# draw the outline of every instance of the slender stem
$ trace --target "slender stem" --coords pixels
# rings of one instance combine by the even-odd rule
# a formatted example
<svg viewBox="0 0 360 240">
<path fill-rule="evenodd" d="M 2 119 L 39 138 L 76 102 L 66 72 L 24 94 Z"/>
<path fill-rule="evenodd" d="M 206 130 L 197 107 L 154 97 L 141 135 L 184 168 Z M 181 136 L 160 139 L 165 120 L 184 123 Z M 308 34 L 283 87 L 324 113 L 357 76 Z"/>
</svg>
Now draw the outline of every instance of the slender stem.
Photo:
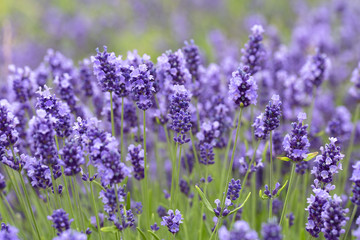
<svg viewBox="0 0 360 240">
<path fill-rule="evenodd" d="M 18 173 L 20 177 L 21 184 L 25 195 L 25 197 L 29 210 L 30 211 L 32 220 L 35 227 L 36 232 L 38 239 L 42 240 L 41 239 L 41 238 L 38 226 L 35 218 L 34 213 L 32 209 L 28 194 L 23 178 L 22 173 L 21 175 L 20 170 Z"/>
<path fill-rule="evenodd" d="M 175 183 L 176 175 L 175 177 L 176 171 L 176 158 L 172 157 L 172 174 L 171 191 L 170 198 L 171 200 L 170 205 L 172 209 L 173 207 L 173 206 L 175 198 L 174 196 L 175 192 L 176 185 Z M 176 145 L 175 155 L 177 154 L 178 144 L 177 142 Z"/>
<path fill-rule="evenodd" d="M 178 189 L 177 193 L 178 192 L 178 195 L 176 192 L 174 193 L 177 194 L 174 198 L 177 199 L 178 199 L 177 196 L 180 195 L 180 189 L 179 185 L 180 181 L 180 176 L 181 162 L 182 146 L 181 144 L 179 147 L 179 155 L 177 167 L 178 169 L 177 175 L 177 179 L 176 188 Z"/>
<path fill-rule="evenodd" d="M 270 182 L 269 180 L 270 186 L 269 185 L 270 192 L 272 192 L 273 184 L 273 163 L 272 148 L 273 150 L 272 145 L 272 131 L 270 131 L 270 141 L 269 139 L 270 143 L 269 145 L 270 151 Z M 269 212 L 269 217 L 271 220 L 272 216 L 272 203 L 273 199 L 271 198 L 270 197 Z"/>
<path fill-rule="evenodd" d="M 222 201 L 223 206 L 225 203 L 225 198 L 228 187 L 228 183 L 230 178 L 231 172 L 233 166 L 234 156 L 235 158 L 235 153 L 237 142 L 238 136 L 239 136 L 241 121 L 243 109 L 243 107 L 240 107 L 240 110 L 238 120 L 237 128 L 236 132 L 235 141 L 233 147 L 231 159 L 230 164 L 228 168 L 228 170 L 225 185 L 225 189 Z"/>
<path fill-rule="evenodd" d="M 289 184 L 288 186 L 286 195 L 285 200 L 283 207 L 282 213 L 281 215 L 280 222 L 279 224 L 281 225 L 284 218 L 285 213 L 287 206 L 287 204 L 289 196 L 291 193 L 292 192 L 291 189 L 292 184 L 295 171 L 296 164 L 294 163 L 292 163 L 292 168 L 290 176 Z"/>
<path fill-rule="evenodd" d="M 214 236 L 215 236 L 219 225 L 221 224 L 222 218 L 218 218 L 218 220 L 216 224 L 215 228 L 212 233 L 209 240 L 212 240 Z"/>
<path fill-rule="evenodd" d="M 257 201 L 256 194 L 252 194 L 251 197 L 252 199 L 251 206 L 252 226 L 253 229 L 256 229 L 257 221 L 256 222 L 257 218 L 256 213 Z M 255 193 L 256 193 L 256 172 L 254 172 L 251 177 L 251 184 L 252 192 Z"/>
<path fill-rule="evenodd" d="M 346 153 L 345 158 L 343 161 L 344 169 L 343 173 L 344 172 L 343 176 L 344 176 L 341 182 L 341 188 L 339 189 L 344 189 L 345 187 L 346 182 L 350 163 L 351 156 L 353 148 L 356 131 L 356 123 L 359 118 L 360 110 L 360 103 L 358 103 L 356 107 L 356 108 L 353 121 L 353 127 L 349 143 L 348 148 Z"/>
<path fill-rule="evenodd" d="M 146 223 L 144 224 L 148 225 L 150 222 L 150 201 L 149 197 L 148 180 L 149 176 L 148 172 L 147 159 L 147 150 L 146 131 L 146 111 L 143 111 L 143 139 L 144 157 L 144 190 L 145 196 L 144 194 L 145 200 L 145 206 L 146 212 L 145 210 L 146 219 Z"/>
<path fill-rule="evenodd" d="M 301 206 L 299 210 L 300 212 L 299 224 L 298 229 L 301 230 L 303 229 L 304 221 L 304 214 L 305 212 L 304 207 L 305 209 L 304 203 L 304 199 L 306 199 L 307 193 L 306 189 L 307 191 L 309 176 L 309 171 L 306 171 L 305 175 L 303 175 L 304 179 L 303 187 L 300 205 Z"/>
<path fill-rule="evenodd" d="M 352 212 L 350 220 L 349 219 L 348 224 L 345 235 L 344 236 L 343 240 L 346 240 L 347 238 L 347 236 L 350 231 L 352 223 L 354 219 L 355 215 L 357 211 L 358 205 L 355 205 Z"/>
<path fill-rule="evenodd" d="M 116 137 L 115 136 L 115 132 L 114 117 L 113 106 L 113 102 L 112 91 L 110 91 L 110 100 L 111 116 L 111 120 L 112 132 L 112 136 Z"/>
<path fill-rule="evenodd" d="M 124 97 L 122 97 L 121 115 L 121 140 L 120 144 L 121 158 L 121 162 L 123 162 L 125 152 L 123 148 L 124 144 L 123 132 L 124 122 Z"/>
</svg>

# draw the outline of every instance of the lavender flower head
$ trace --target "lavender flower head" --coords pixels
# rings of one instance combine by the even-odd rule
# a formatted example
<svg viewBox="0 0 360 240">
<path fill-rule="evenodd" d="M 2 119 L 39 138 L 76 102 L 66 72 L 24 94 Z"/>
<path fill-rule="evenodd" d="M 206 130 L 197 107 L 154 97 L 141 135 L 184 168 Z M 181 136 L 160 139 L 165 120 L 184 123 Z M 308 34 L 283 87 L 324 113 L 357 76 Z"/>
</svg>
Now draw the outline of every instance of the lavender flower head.
<svg viewBox="0 0 360 240">
<path fill-rule="evenodd" d="M 174 211 L 170 209 L 169 211 L 168 209 L 168 215 L 163 217 L 162 216 L 162 220 L 161 225 L 167 227 L 170 233 L 175 234 L 180 231 L 180 224 L 181 224 L 183 219 L 181 214 L 179 210 L 176 209 L 174 214 Z"/>
<path fill-rule="evenodd" d="M 307 200 L 309 204 L 307 208 L 305 209 L 307 210 L 309 214 L 308 219 L 308 223 L 306 223 L 306 231 L 308 231 L 313 237 L 317 238 L 322 229 L 324 225 L 324 220 L 321 215 L 325 208 L 325 205 L 330 197 L 329 193 L 325 190 L 317 188 L 314 188 L 313 191 L 315 195 L 311 195 Z"/>
<path fill-rule="evenodd" d="M 130 161 L 133 166 L 133 170 L 134 176 L 137 180 L 140 180 L 144 178 L 144 151 L 139 144 L 136 148 L 135 145 L 131 144 L 128 148 L 128 154 L 126 158 L 126 161 Z"/>
<path fill-rule="evenodd" d="M 1 223 L 0 235 L 0 239 L 5 240 L 17 240 L 21 239 L 17 236 L 18 232 L 18 229 L 10 225 L 6 225 L 5 223 Z"/>
<path fill-rule="evenodd" d="M 325 206 L 324 210 L 321 214 L 321 216 L 324 220 L 324 226 L 321 231 L 325 234 L 324 235 L 325 239 L 333 240 L 337 240 L 340 239 L 340 235 L 344 233 L 345 233 L 345 229 L 342 228 L 345 227 L 346 223 L 349 219 L 346 215 L 347 214 L 349 210 L 347 209 L 343 209 L 342 205 L 342 201 L 340 197 L 335 194 L 333 198 L 334 199 L 329 199 Z"/>
<path fill-rule="evenodd" d="M 52 239 L 55 240 L 87 240 L 87 235 L 83 233 L 81 233 L 71 229 L 69 229 L 63 232 L 58 236 Z"/>
<path fill-rule="evenodd" d="M 60 165 L 64 166 L 64 174 L 67 176 L 71 176 L 75 175 L 81 171 L 81 165 L 85 164 L 85 160 L 83 152 L 80 145 L 75 141 L 70 141 L 66 143 L 66 145 L 60 151 L 61 156 L 62 154 L 62 158 L 63 159 L 59 160 Z"/>
<path fill-rule="evenodd" d="M 355 240 L 360 240 L 360 226 L 359 228 L 360 224 L 360 216 L 359 216 L 356 221 L 356 223 L 358 226 L 358 228 L 356 230 L 352 231 L 352 235 L 357 239 Z"/>
<path fill-rule="evenodd" d="M 269 103 L 266 107 L 263 121 L 264 121 L 265 132 L 269 132 L 275 130 L 280 125 L 280 121 L 282 114 L 281 107 L 282 103 L 280 100 L 280 99 L 279 95 L 273 95 L 270 102 Z"/>
<path fill-rule="evenodd" d="M 243 64 L 249 66 L 250 70 L 249 73 L 252 75 L 261 70 L 264 58 L 265 52 L 264 47 L 262 43 L 264 30 L 262 26 L 260 25 L 254 25 L 251 29 L 252 33 L 249 37 L 249 41 L 244 47 L 241 51 L 242 54 L 241 61 Z"/>
<path fill-rule="evenodd" d="M 16 127 L 19 122 L 17 118 L 12 112 L 11 110 L 12 110 L 10 105 L 7 100 L 3 99 L 1 100 L 0 101 L 0 148 L 5 148 L 15 144 L 18 138 L 18 131 L 17 133 Z"/>
<path fill-rule="evenodd" d="M 320 149 L 321 151 L 321 155 L 318 155 L 315 160 L 315 165 L 312 170 L 311 173 L 315 175 L 315 178 L 324 183 L 328 183 L 332 182 L 333 178 L 333 175 L 339 171 L 337 170 L 342 170 L 342 165 L 340 161 L 342 160 L 344 156 L 340 151 L 340 146 L 336 146 L 335 144 L 338 140 L 335 138 L 329 138 L 330 142 L 330 143 L 325 145 L 325 147 L 321 147 Z"/>
<path fill-rule="evenodd" d="M 185 40 L 185 45 L 182 50 L 185 56 L 186 62 L 186 66 L 190 73 L 194 81 L 198 81 L 199 79 L 199 74 L 200 58 L 199 49 L 197 45 L 196 46 L 193 40 L 190 40 L 190 43 L 186 41 Z"/>
<path fill-rule="evenodd" d="M 257 85 L 250 73 L 249 67 L 245 66 L 242 68 L 238 68 L 238 70 L 233 72 L 230 80 L 229 89 L 229 99 L 235 102 L 236 105 L 242 107 L 247 107 L 252 104 L 256 105 L 257 100 Z"/>
<path fill-rule="evenodd" d="M 268 132 L 265 131 L 264 120 L 264 113 L 261 113 L 260 115 L 256 117 L 252 126 L 254 129 L 255 140 L 256 139 L 258 140 L 262 139 L 266 139 L 267 135 L 268 137 Z"/>
<path fill-rule="evenodd" d="M 283 238 L 283 237 L 281 233 L 282 230 L 280 225 L 279 225 L 275 222 L 271 222 L 263 224 L 262 223 L 261 235 L 262 233 L 263 239 L 264 240 L 282 240 Z"/>
<path fill-rule="evenodd" d="M 96 49 L 98 55 L 90 57 L 92 62 L 94 70 L 94 74 L 97 78 L 99 84 L 103 92 L 107 91 L 112 92 L 116 91 L 120 83 L 121 73 L 120 75 L 121 57 L 116 57 L 115 53 L 112 52 L 110 53 L 107 52 L 107 48 L 108 47 L 104 46 L 104 51 L 100 53 L 99 49 Z"/>
<path fill-rule="evenodd" d="M 12 86 L 15 93 L 16 99 L 18 101 L 21 103 L 25 103 L 29 101 L 33 95 L 33 85 L 35 84 L 34 75 L 30 68 L 29 67 L 21 68 L 17 68 L 13 65 L 10 65 L 9 68 L 10 73 L 11 73 L 9 77 L 9 81 L 12 82 Z"/>
<path fill-rule="evenodd" d="M 258 235 L 256 231 L 251 229 L 249 225 L 246 221 L 240 220 L 242 221 L 237 221 L 235 222 L 232 230 L 230 231 L 224 226 L 222 226 L 219 230 L 219 239 L 222 240 L 259 240 Z"/>
<path fill-rule="evenodd" d="M 237 200 L 239 197 L 239 193 L 241 189 L 240 179 L 239 179 L 235 181 L 235 179 L 232 179 L 229 183 L 228 187 L 227 198 L 233 201 Z"/>
<path fill-rule="evenodd" d="M 357 161 L 353 166 L 353 171 L 352 176 L 350 179 L 354 184 L 352 189 L 353 195 L 350 199 L 356 205 L 360 205 L 360 161 Z"/>
<path fill-rule="evenodd" d="M 119 208 L 119 203 L 124 202 L 126 194 L 122 188 L 117 189 L 117 195 L 119 196 L 116 196 L 114 187 L 110 187 L 112 188 L 107 188 L 106 190 L 102 190 L 99 194 L 101 199 L 104 205 L 104 211 L 108 213 L 110 221 L 114 221 L 116 213 L 117 213 Z"/>
<path fill-rule="evenodd" d="M 168 51 L 160 56 L 157 60 L 158 61 L 157 66 L 157 75 L 161 77 L 168 84 L 174 84 L 183 85 L 191 80 L 191 75 L 186 67 L 186 60 L 182 51 L 180 49 L 173 53 L 170 51 Z"/>
<path fill-rule="evenodd" d="M 70 229 L 70 225 L 73 220 L 74 219 L 69 220 L 69 214 L 68 214 L 62 209 L 56 209 L 58 210 L 54 210 L 52 215 L 47 217 L 47 218 L 53 222 L 53 224 L 52 226 L 57 230 L 57 234 L 59 235 L 63 232 L 69 229 Z"/>
<path fill-rule="evenodd" d="M 307 124 L 303 125 L 303 122 L 306 118 L 306 113 L 299 113 L 298 118 L 298 123 L 294 122 L 291 124 L 293 129 L 292 128 L 291 133 L 286 135 L 283 142 L 283 147 L 287 157 L 291 159 L 293 162 L 298 163 L 302 161 L 306 158 L 309 151 L 310 144 L 307 135 L 307 131 L 306 131 L 308 126 Z"/>
<path fill-rule="evenodd" d="M 351 114 L 348 109 L 344 106 L 339 106 L 338 108 L 337 106 L 335 113 L 332 118 L 328 123 L 327 127 L 326 128 L 326 132 L 329 136 L 334 137 L 335 137 L 342 143 L 350 139 L 351 132 L 353 128 L 353 126 L 351 118 Z"/>
<path fill-rule="evenodd" d="M 328 74 L 330 66 L 330 61 L 326 55 L 322 53 L 317 50 L 316 54 L 308 59 L 306 63 L 301 70 L 301 74 L 300 72 L 302 78 L 306 83 L 309 89 L 311 89 L 314 87 L 318 88 L 322 83 L 328 76 Z"/>
</svg>

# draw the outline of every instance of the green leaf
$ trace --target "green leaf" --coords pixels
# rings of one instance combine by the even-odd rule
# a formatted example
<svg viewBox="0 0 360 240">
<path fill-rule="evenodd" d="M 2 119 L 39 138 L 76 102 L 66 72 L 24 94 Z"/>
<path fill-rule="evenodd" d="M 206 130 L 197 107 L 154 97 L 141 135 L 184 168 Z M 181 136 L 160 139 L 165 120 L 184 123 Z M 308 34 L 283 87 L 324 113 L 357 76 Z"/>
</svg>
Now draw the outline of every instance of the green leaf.
<svg viewBox="0 0 360 240">
<path fill-rule="evenodd" d="M 283 189 L 285 188 L 288 182 L 288 180 L 286 180 L 285 184 L 279 189 L 277 195 L 276 193 L 275 197 L 278 197 Z"/>
<path fill-rule="evenodd" d="M 147 239 L 143 231 L 138 227 L 136 227 L 136 228 L 140 234 L 140 235 L 143 240 L 147 240 Z"/>
<path fill-rule="evenodd" d="M 96 184 L 98 186 L 103 190 L 106 191 L 106 190 L 100 183 L 95 180 L 91 181 Z"/>
<path fill-rule="evenodd" d="M 105 227 L 101 228 L 101 231 L 104 232 L 109 232 L 114 233 L 118 232 L 118 230 L 116 226 L 108 226 L 110 227 Z"/>
<path fill-rule="evenodd" d="M 205 195 L 197 185 L 195 185 L 196 190 L 197 190 L 201 197 L 207 209 L 213 213 L 214 213 L 214 211 L 211 205 Z"/>
<path fill-rule="evenodd" d="M 306 162 L 311 160 L 318 155 L 318 152 L 312 152 L 314 153 L 309 153 L 305 159 L 304 158 L 304 162 L 305 160 Z"/>
<path fill-rule="evenodd" d="M 149 233 L 157 240 L 161 240 L 159 236 L 158 236 L 152 231 L 148 230 Z"/>
<path fill-rule="evenodd" d="M 268 199 L 269 197 L 267 195 L 263 194 L 261 188 L 259 191 L 259 197 L 264 200 Z"/>
<path fill-rule="evenodd" d="M 242 208 L 249 198 L 251 194 L 251 193 L 250 191 L 246 198 L 244 202 L 237 208 L 231 211 L 228 215 L 230 215 L 236 212 L 241 208 Z"/>
<path fill-rule="evenodd" d="M 291 159 L 287 157 L 278 157 L 276 158 L 282 161 L 286 161 L 285 162 L 291 161 Z"/>
<path fill-rule="evenodd" d="M 126 209 L 130 209 L 131 208 L 130 197 L 130 192 L 127 193 L 126 204 Z"/>
</svg>

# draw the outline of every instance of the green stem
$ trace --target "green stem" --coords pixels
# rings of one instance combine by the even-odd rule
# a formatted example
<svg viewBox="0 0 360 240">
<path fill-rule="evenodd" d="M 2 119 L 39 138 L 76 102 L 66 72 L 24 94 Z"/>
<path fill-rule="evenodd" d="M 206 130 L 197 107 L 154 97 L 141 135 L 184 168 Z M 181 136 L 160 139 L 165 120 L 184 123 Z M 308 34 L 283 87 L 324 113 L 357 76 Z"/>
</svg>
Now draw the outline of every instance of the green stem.
<svg viewBox="0 0 360 240">
<path fill-rule="evenodd" d="M 240 130 L 241 121 L 243 109 L 243 107 L 240 107 L 240 110 L 238 120 L 237 128 L 236 132 L 235 141 L 233 147 L 231 159 L 230 164 L 228 168 L 228 170 L 225 184 L 225 188 L 224 194 L 222 200 L 222 205 L 226 204 L 225 203 L 225 199 L 226 193 L 228 189 L 228 185 L 231 173 L 232 168 L 235 155 L 235 153 L 237 142 Z"/>
<path fill-rule="evenodd" d="M 357 211 L 358 205 L 355 205 L 352 212 L 350 220 L 349 219 L 348 224 L 345 235 L 344 236 L 343 240 L 346 240 L 347 238 L 347 236 L 350 231 L 352 223 L 354 219 L 355 215 Z"/>
<path fill-rule="evenodd" d="M 148 173 L 147 158 L 147 154 L 146 127 L 146 111 L 143 111 L 143 135 L 144 161 L 144 183 L 145 189 L 144 187 L 145 193 L 145 205 L 146 213 L 145 211 L 146 219 L 146 224 L 148 225 L 150 222 L 150 201 L 149 197 L 148 180 Z"/>
<path fill-rule="evenodd" d="M 112 91 L 110 91 L 110 99 L 111 115 L 111 120 L 112 132 L 112 136 L 116 137 L 115 136 L 115 130 L 114 119 L 113 104 Z"/>
<path fill-rule="evenodd" d="M 270 192 L 272 192 L 273 184 L 273 163 L 272 148 L 273 150 L 272 145 L 272 131 L 270 131 L 270 141 L 269 139 L 270 143 L 269 145 L 270 151 L 270 182 L 269 186 Z M 269 212 L 269 219 L 273 218 L 272 217 L 272 203 L 273 199 L 271 198 L 270 197 Z"/>
<path fill-rule="evenodd" d="M 122 97 L 121 115 L 121 140 L 120 144 L 121 158 L 121 162 L 123 162 L 125 152 L 123 148 L 124 144 L 123 132 L 124 118 L 124 97 Z"/>
<path fill-rule="evenodd" d="M 212 240 L 215 235 L 216 235 L 217 231 L 219 225 L 221 224 L 222 218 L 218 218 L 218 220 L 216 224 L 215 228 L 211 235 L 209 240 Z"/>
<path fill-rule="evenodd" d="M 176 172 L 176 158 L 172 157 L 172 174 L 171 191 L 170 198 L 171 200 L 170 205 L 172 209 L 174 205 L 174 203 L 175 197 L 174 197 L 176 185 L 175 183 L 176 175 L 175 176 Z M 178 143 L 176 143 L 176 146 L 175 155 L 176 157 L 178 147 Z"/>
<path fill-rule="evenodd" d="M 349 143 L 348 148 L 345 157 L 344 161 L 343 159 L 344 171 L 345 174 L 341 175 L 344 176 L 341 182 L 341 188 L 339 189 L 344 189 L 345 187 L 349 169 L 349 165 L 353 148 L 356 130 L 356 121 L 358 120 L 360 112 L 360 103 L 358 103 L 356 107 L 356 108 L 353 121 L 353 127 Z"/>
<path fill-rule="evenodd" d="M 278 224 L 282 225 L 282 222 L 284 218 L 285 213 L 287 206 L 287 204 L 289 196 L 291 193 L 292 192 L 291 189 L 292 184 L 295 171 L 296 164 L 294 163 L 292 163 L 292 168 L 290 176 L 289 184 L 288 186 L 286 195 L 284 204 L 280 220 L 280 223 Z"/>
<path fill-rule="evenodd" d="M 180 195 L 180 186 L 179 188 L 180 176 L 181 162 L 182 146 L 181 144 L 179 147 L 179 155 L 177 167 L 178 168 L 177 177 L 176 189 L 178 189 L 178 191 L 174 193 L 177 195 L 173 197 L 176 199 L 179 199 L 176 197 Z"/>
</svg>

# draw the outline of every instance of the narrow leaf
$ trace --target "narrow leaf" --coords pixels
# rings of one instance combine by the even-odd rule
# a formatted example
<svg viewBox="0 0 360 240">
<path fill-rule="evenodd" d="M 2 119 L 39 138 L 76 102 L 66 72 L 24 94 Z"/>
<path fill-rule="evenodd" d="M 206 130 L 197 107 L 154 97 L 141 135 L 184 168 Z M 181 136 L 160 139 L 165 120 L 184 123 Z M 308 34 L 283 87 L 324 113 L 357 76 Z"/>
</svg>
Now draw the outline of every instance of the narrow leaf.
<svg viewBox="0 0 360 240">
<path fill-rule="evenodd" d="M 108 226 L 110 227 L 105 227 L 101 228 L 101 231 L 104 232 L 109 232 L 114 233 L 118 232 L 118 230 L 116 226 Z"/>
<path fill-rule="evenodd" d="M 149 233 L 157 240 L 161 240 L 159 236 L 158 236 L 152 231 L 148 230 Z"/>
<path fill-rule="evenodd" d="M 309 161 L 318 155 L 318 152 L 312 152 L 314 153 L 309 153 L 305 159 L 303 160 L 305 161 L 307 161 L 305 162 Z"/>
<path fill-rule="evenodd" d="M 291 161 L 291 159 L 287 157 L 278 157 L 276 158 L 282 161 L 287 161 L 285 162 Z"/>
<path fill-rule="evenodd" d="M 201 197 L 205 205 L 208 210 L 214 213 L 213 209 L 209 201 L 208 200 L 205 195 L 197 185 L 195 185 L 196 190 L 197 190 Z"/>
<path fill-rule="evenodd" d="M 140 235 L 142 239 L 143 240 L 147 240 L 147 239 L 143 231 L 138 227 L 136 227 L 136 228 L 140 234 Z"/>
<path fill-rule="evenodd" d="M 285 188 L 288 182 L 288 180 L 286 180 L 285 184 L 279 189 L 277 195 L 276 193 L 276 197 L 278 197 L 283 189 Z"/>
<path fill-rule="evenodd" d="M 231 211 L 228 215 L 230 215 L 236 212 L 241 208 L 242 208 L 249 198 L 251 194 L 251 193 L 250 191 L 246 198 L 244 202 L 237 208 Z"/>
<path fill-rule="evenodd" d="M 130 197 L 130 192 L 127 193 L 126 204 L 126 209 L 130 209 L 131 208 Z"/>
</svg>

